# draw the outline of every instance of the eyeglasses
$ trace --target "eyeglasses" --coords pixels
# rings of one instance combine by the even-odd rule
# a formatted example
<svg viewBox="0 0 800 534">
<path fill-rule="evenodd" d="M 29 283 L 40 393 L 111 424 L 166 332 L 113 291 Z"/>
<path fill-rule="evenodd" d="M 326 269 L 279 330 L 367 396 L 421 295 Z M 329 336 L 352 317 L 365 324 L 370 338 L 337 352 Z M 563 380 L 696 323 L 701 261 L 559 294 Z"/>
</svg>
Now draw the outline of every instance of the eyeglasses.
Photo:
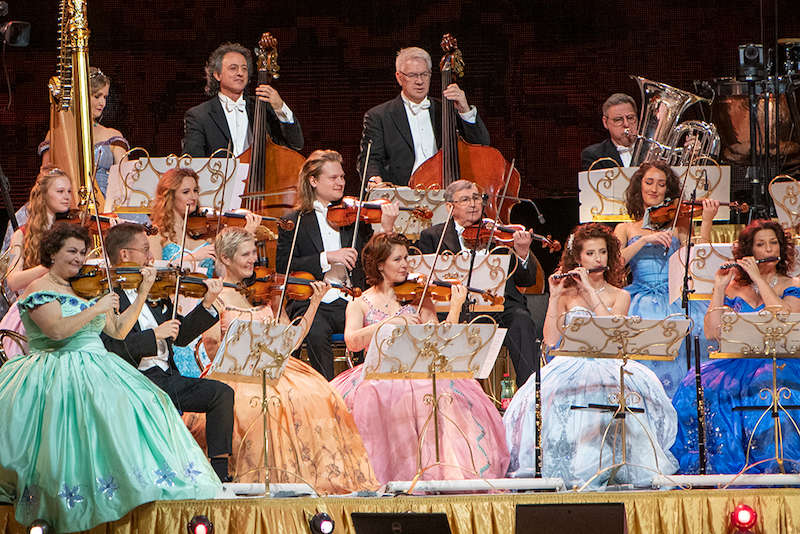
<svg viewBox="0 0 800 534">
<path fill-rule="evenodd" d="M 401 71 L 397 71 L 401 74 L 407 78 L 414 80 L 418 79 L 423 81 L 429 79 L 431 76 L 431 71 L 427 71 L 418 73 L 406 73 Z"/>
<path fill-rule="evenodd" d="M 481 202 L 483 197 L 479 194 L 475 194 L 470 197 L 466 197 L 456 200 L 452 200 L 453 204 L 465 205 L 471 203 L 477 203 Z"/>
<path fill-rule="evenodd" d="M 629 123 L 633 123 L 637 121 L 637 116 L 633 114 L 623 116 L 611 118 L 607 117 L 609 121 L 615 125 L 619 126 L 623 125 L 626 121 Z"/>
</svg>

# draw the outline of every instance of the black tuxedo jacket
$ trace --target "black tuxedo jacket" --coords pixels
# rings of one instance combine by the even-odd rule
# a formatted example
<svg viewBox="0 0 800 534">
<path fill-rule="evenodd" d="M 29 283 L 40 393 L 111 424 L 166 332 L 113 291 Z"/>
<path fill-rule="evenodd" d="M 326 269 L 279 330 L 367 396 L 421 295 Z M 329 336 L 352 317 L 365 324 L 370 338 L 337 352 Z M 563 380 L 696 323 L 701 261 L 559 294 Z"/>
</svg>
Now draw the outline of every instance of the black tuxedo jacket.
<svg viewBox="0 0 800 534">
<path fill-rule="evenodd" d="M 600 143 L 594 144 L 587 147 L 581 152 L 581 170 L 588 170 L 592 163 L 598 159 L 605 157 L 614 159 L 619 167 L 623 166 L 623 162 L 615 144 L 609 138 Z M 595 169 L 606 168 L 612 168 L 616 166 L 610 163 L 612 162 L 604 161 L 599 163 L 594 167 Z"/>
<path fill-rule="evenodd" d="M 154 330 L 150 329 L 142 331 L 138 319 L 124 340 L 115 339 L 102 332 L 101 337 L 108 351 L 115 353 L 136 367 L 144 357 L 155 356 L 157 352 L 157 345 Z M 182 321 L 178 335 L 174 342 L 177 346 L 185 346 L 217 322 L 219 317 L 208 312 L 201 302 L 189 313 L 185 317 L 175 316 Z M 160 324 L 172 318 L 172 303 L 168 301 L 163 307 L 160 303 L 155 305 L 146 304 L 150 309 L 157 323 Z M 114 288 L 120 298 L 120 313 L 128 308 L 131 303 L 124 291 L 118 288 Z M 173 343 L 168 341 L 169 355 L 169 367 L 175 373 L 179 373 L 173 358 Z"/>
<path fill-rule="evenodd" d="M 182 153 L 197 157 L 208 157 L 218 149 L 227 148 L 231 139 L 231 134 L 223 108 L 217 95 L 205 102 L 189 109 L 185 114 L 184 119 L 185 134 L 182 143 Z M 272 107 L 267 105 L 267 132 L 275 143 L 297 150 L 301 150 L 304 144 L 304 140 L 301 128 L 296 116 L 291 124 L 283 123 L 279 120 Z M 250 131 L 253 124 L 255 99 L 251 97 L 246 97 L 246 106 Z"/>
<path fill-rule="evenodd" d="M 372 140 L 372 144 L 367 172 L 367 177 L 378 175 L 386 182 L 391 182 L 397 185 L 408 185 L 415 159 L 413 138 L 402 98 L 399 94 L 396 98 L 372 108 L 364 115 L 362 136 L 358 161 L 359 176 L 363 170 L 368 141 Z M 467 123 L 459 118 L 457 125 L 459 132 L 466 141 L 475 144 L 490 145 L 490 138 L 488 130 L 478 115 L 474 124 Z M 441 102 L 436 99 L 430 99 L 431 105 L 429 112 L 432 122 L 437 147 L 441 147 Z"/>
<path fill-rule="evenodd" d="M 292 260 L 291 271 L 305 271 L 311 273 L 318 280 L 322 280 L 324 275 L 320 263 L 320 255 L 324 250 L 323 242 L 317 217 L 314 211 L 303 213 L 298 221 L 298 214 L 296 210 L 287 216 L 298 225 L 295 250 Z M 351 274 L 351 281 L 354 286 L 365 288 L 365 276 L 360 260 L 360 251 L 372 235 L 372 226 L 362 223 L 359 228 L 356 249 L 359 253 L 359 260 Z M 293 231 L 285 230 L 279 230 L 279 235 L 276 256 L 276 265 L 278 272 L 286 272 L 293 236 Z M 351 247 L 355 224 L 339 228 L 342 249 Z"/>
<path fill-rule="evenodd" d="M 513 250 L 509 250 L 511 258 L 509 269 L 516 267 L 514 274 L 506 283 L 504 309 L 511 307 L 521 307 L 527 310 L 527 302 L 525 296 L 516 288 L 532 286 L 536 281 L 536 270 L 537 260 L 531 251 L 526 267 L 524 269 L 521 263 L 517 264 L 517 257 Z M 422 231 L 415 246 L 424 254 L 431 254 L 435 252 L 444 227 L 444 223 L 440 223 Z M 461 248 L 454 222 L 450 220 L 442 244 L 442 251 L 460 252 Z"/>
</svg>

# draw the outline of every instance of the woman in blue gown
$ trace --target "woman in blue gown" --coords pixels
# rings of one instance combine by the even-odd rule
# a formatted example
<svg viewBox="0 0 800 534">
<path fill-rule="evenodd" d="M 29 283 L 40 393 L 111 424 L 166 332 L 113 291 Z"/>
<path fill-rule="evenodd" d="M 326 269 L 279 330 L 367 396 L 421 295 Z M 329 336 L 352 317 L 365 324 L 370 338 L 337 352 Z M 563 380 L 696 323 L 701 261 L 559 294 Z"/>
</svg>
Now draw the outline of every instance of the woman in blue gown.
<svg viewBox="0 0 800 534">
<path fill-rule="evenodd" d="M 615 228 L 615 234 L 623 246 L 622 257 L 625 264 L 629 265 L 633 280 L 626 289 L 631 295 L 630 315 L 650 319 L 661 319 L 672 313 L 684 313 L 680 301 L 669 302 L 669 257 L 685 243 L 689 235 L 687 225 L 678 225 L 673 229 L 670 224 L 666 229 L 654 230 L 651 225 L 644 225 L 648 208 L 659 206 L 667 199 L 675 199 L 681 196 L 679 179 L 670 166 L 662 162 L 643 163 L 632 177 L 625 194 L 626 209 L 634 221 L 620 224 Z M 657 374 L 669 396 L 673 395 L 688 370 L 683 349 L 680 356 L 672 361 L 660 361 L 650 360 L 643 362 Z M 710 242 L 712 221 L 720 205 L 716 200 L 704 199 L 700 242 Z M 708 303 L 693 300 L 690 304 L 690 315 L 694 321 L 693 334 L 701 336 L 701 349 L 707 359 L 707 344 L 702 331 L 702 319 Z"/>
<path fill-rule="evenodd" d="M 709 473 L 738 473 L 747 464 L 769 459 L 775 455 L 773 420 L 768 413 L 752 436 L 757 422 L 771 400 L 760 395 L 761 389 L 772 389 L 772 361 L 767 358 L 712 359 L 700 367 L 705 400 L 707 467 Z M 776 221 L 755 220 L 743 230 L 734 246 L 733 253 L 739 267 L 717 271 L 711 302 L 703 324 L 708 339 L 718 339 L 725 334 L 720 330 L 722 312 L 726 307 L 739 313 L 753 312 L 766 308 L 791 312 L 800 312 L 800 280 L 787 276 L 795 258 L 795 248 L 786 232 Z M 672 452 L 680 459 L 682 473 L 697 472 L 699 466 L 697 428 L 696 390 L 694 373 L 690 373 L 682 382 L 673 400 L 679 419 L 678 435 Z M 800 362 L 794 358 L 778 359 L 777 388 L 786 387 L 788 397 L 781 397 L 784 406 L 800 404 Z M 800 437 L 784 411 L 779 417 L 783 438 L 783 454 L 785 458 L 800 461 Z M 779 467 L 775 461 L 767 461 L 747 470 L 751 472 L 779 472 Z M 800 410 L 790 408 L 787 413 L 800 425 Z M 798 463 L 786 462 L 786 471 L 800 472 Z M 749 410 L 735 410 L 742 407 L 763 407 Z M 776 261 L 755 262 L 766 258 L 776 258 Z M 750 441 L 749 460 L 746 453 Z"/>
<path fill-rule="evenodd" d="M 561 477 L 569 487 L 588 482 L 600 468 L 600 454 L 602 442 L 603 467 L 611 466 L 613 453 L 621 454 L 621 449 L 613 450 L 614 421 L 612 412 L 593 410 L 572 410 L 573 405 L 612 404 L 611 396 L 619 391 L 620 360 L 611 359 L 556 356 L 542 370 L 542 472 L 545 477 Z M 550 277 L 550 300 L 544 326 L 544 341 L 551 347 L 557 346 L 561 336 L 560 322 L 568 323 L 576 317 L 611 315 L 626 315 L 631 297 L 622 289 L 623 271 L 619 243 L 608 228 L 599 224 L 591 223 L 578 227 L 568 240 L 562 256 L 559 272 L 575 275 L 564 279 Z M 644 414 L 626 419 L 627 457 L 629 462 L 647 468 L 623 467 L 614 477 L 614 482 L 649 484 L 656 470 L 670 475 L 678 466 L 670 451 L 677 427 L 676 414 L 660 382 L 653 372 L 636 361 L 627 361 L 626 388 L 640 397 L 631 404 L 645 409 Z M 503 419 L 511 455 L 509 471 L 512 476 L 532 476 L 535 468 L 535 377 L 532 376 L 515 395 Z M 611 483 L 609 470 L 593 480 L 593 486 Z M 603 443 L 603 433 L 612 424 L 608 439 Z M 608 267 L 605 271 L 589 272 L 592 268 Z"/>
<path fill-rule="evenodd" d="M 15 504 L 15 518 L 24 525 L 40 518 L 49 521 L 57 532 L 73 532 L 92 528 L 100 523 L 117 520 L 139 504 L 155 500 L 214 498 L 222 487 L 205 456 L 186 429 L 170 399 L 136 369 L 105 350 L 99 335 L 101 331 L 122 339 L 136 321 L 155 275 L 154 268 L 143 268 L 139 297 L 125 312 L 117 315 L 118 296 L 112 292 L 92 302 L 79 297 L 67 282 L 83 265 L 90 239 L 85 228 L 59 222 L 44 237 L 41 244 L 41 262 L 50 271 L 29 286 L 19 302 L 29 339 L 30 353 L 11 360 L 0 367 L 0 419 L 4 425 L 0 437 L 0 500 Z"/>
<path fill-rule="evenodd" d="M 205 239 L 195 239 L 187 235 L 185 242 L 185 249 L 181 249 L 183 221 L 187 205 L 191 214 L 198 210 L 200 201 L 199 178 L 196 172 L 189 168 L 173 168 L 162 174 L 157 185 L 151 216 L 151 219 L 159 234 L 150 237 L 150 244 L 154 257 L 178 266 L 183 254 L 183 267 L 202 273 L 210 277 L 214 276 L 216 255 L 213 243 Z M 174 347 L 174 362 L 183 376 L 198 377 L 202 373 L 195 360 L 195 350 L 202 350 L 202 344 L 198 346 L 200 337 L 184 347 Z M 254 235 L 261 221 L 259 216 L 247 212 L 245 230 Z M 193 302 L 183 299 L 184 305 L 195 306 Z"/>
</svg>

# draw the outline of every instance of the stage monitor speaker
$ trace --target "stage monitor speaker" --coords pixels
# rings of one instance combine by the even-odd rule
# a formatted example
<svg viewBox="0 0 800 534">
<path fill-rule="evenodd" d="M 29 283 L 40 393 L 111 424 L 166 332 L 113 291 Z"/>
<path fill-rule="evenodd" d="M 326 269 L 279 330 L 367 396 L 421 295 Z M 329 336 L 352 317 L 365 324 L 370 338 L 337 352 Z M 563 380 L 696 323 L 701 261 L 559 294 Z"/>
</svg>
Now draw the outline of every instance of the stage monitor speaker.
<svg viewBox="0 0 800 534">
<path fill-rule="evenodd" d="M 586 504 L 565 504 L 517 505 L 516 510 L 516 534 L 627 534 L 626 517 L 623 503 L 590 503 Z"/>
<path fill-rule="evenodd" d="M 451 534 L 451 532 L 446 514 L 442 513 L 363 513 L 353 512 L 351 516 L 356 534 Z"/>
</svg>

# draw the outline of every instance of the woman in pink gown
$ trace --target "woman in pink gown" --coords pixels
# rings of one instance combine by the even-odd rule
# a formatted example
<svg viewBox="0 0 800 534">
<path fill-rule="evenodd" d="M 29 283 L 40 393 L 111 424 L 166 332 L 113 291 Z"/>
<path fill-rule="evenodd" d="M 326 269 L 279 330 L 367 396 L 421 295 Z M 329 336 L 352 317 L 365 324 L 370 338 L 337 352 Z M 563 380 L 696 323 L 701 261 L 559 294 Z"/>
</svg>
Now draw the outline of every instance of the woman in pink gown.
<svg viewBox="0 0 800 534">
<path fill-rule="evenodd" d="M 453 400 L 441 403 L 439 428 L 440 462 L 436 463 L 434 427 L 430 422 L 420 436 L 432 410 L 423 398 L 432 392 L 431 380 L 425 379 L 363 379 L 363 363 L 340 375 L 331 384 L 342 394 L 360 432 L 376 475 L 382 483 L 394 480 L 411 480 L 418 475 L 425 479 L 499 478 L 504 476 L 510 460 L 502 420 L 497 410 L 475 379 L 437 379 L 437 393 Z M 406 239 L 397 234 L 375 234 L 364 248 L 362 254 L 365 271 L 370 288 L 347 306 L 345 339 L 350 350 L 359 351 L 367 348 L 375 333 L 382 325 L 428 322 L 436 322 L 435 308 L 429 298 L 420 307 L 400 305 L 393 288 L 408 277 L 408 251 Z M 457 322 L 467 291 L 457 285 L 453 287 L 447 322 Z"/>
</svg>

